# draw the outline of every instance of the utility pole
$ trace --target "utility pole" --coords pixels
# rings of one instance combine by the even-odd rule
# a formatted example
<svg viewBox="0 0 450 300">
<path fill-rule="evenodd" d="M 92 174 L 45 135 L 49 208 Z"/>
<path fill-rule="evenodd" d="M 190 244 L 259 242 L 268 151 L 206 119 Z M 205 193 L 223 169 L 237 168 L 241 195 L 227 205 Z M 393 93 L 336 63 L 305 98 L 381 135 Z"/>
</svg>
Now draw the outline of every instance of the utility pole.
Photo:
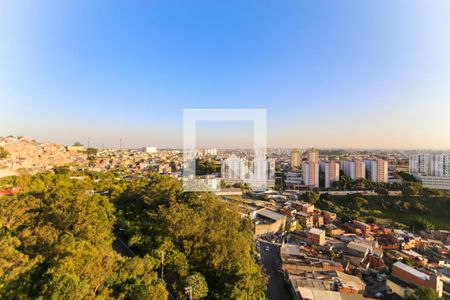
<svg viewBox="0 0 450 300">
<path fill-rule="evenodd" d="M 122 138 L 120 138 L 120 150 L 122 150 Z"/>
<path fill-rule="evenodd" d="M 164 279 L 164 250 L 162 250 L 161 259 L 161 279 L 165 280 Z"/>
<path fill-rule="evenodd" d="M 192 300 L 192 286 L 188 286 L 186 287 L 185 288 L 185 293 L 189 295 L 189 300 Z"/>
<path fill-rule="evenodd" d="M 90 137 L 88 137 L 88 139 L 87 146 L 88 144 L 87 148 L 90 148 Z"/>
</svg>

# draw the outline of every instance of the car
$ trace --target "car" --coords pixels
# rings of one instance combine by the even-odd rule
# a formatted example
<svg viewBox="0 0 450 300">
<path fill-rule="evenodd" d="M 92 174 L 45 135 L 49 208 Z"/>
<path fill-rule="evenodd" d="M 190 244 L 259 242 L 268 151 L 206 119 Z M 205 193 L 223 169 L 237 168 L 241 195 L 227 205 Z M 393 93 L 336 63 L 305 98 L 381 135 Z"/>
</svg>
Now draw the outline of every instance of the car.
<svg viewBox="0 0 450 300">
<path fill-rule="evenodd" d="M 270 249 L 267 245 L 265 248 L 266 251 L 270 251 Z"/>
<path fill-rule="evenodd" d="M 386 274 L 377 274 L 376 279 L 378 282 L 382 282 L 386 280 L 387 277 Z"/>
</svg>

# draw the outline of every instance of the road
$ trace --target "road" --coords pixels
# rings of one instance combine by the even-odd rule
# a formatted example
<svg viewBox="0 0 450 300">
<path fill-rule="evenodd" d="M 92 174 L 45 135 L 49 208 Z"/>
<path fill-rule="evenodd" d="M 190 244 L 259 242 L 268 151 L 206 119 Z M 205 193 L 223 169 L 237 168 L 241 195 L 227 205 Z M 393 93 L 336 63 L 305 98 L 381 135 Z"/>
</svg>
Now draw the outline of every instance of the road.
<svg viewBox="0 0 450 300">
<path fill-rule="evenodd" d="M 116 234 L 116 238 L 113 242 L 112 246 L 114 250 L 123 256 L 128 257 L 132 257 L 136 256 L 136 255 L 121 238 L 117 235 Z"/>
<path fill-rule="evenodd" d="M 285 283 L 282 272 L 281 271 L 279 255 L 279 251 L 277 246 L 263 240 L 259 240 L 261 247 L 261 252 L 262 263 L 266 271 L 266 273 L 269 277 L 269 280 L 267 289 L 268 299 L 271 300 L 290 300 L 292 299 L 291 295 L 287 289 Z M 269 251 L 266 251 L 266 247 L 269 247 Z"/>
</svg>

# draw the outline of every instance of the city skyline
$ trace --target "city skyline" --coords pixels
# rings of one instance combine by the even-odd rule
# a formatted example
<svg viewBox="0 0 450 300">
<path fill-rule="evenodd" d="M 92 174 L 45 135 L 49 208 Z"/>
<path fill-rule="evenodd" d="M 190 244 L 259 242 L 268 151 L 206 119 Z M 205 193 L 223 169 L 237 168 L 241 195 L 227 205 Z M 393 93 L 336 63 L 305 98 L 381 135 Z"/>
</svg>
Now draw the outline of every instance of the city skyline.
<svg viewBox="0 0 450 300">
<path fill-rule="evenodd" d="M 32 139 L 69 144 L 79 140 L 85 145 L 89 136 L 92 147 L 117 147 L 121 137 L 125 147 L 133 148 L 148 145 L 176 148 L 182 147 L 182 114 L 184 108 L 264 108 L 268 111 L 268 147 L 368 148 L 375 149 L 448 149 L 450 138 L 450 84 L 450 20 L 446 17 L 450 4 L 444 1 L 422 2 L 401 1 L 321 3 L 228 2 L 224 3 L 192 2 L 188 3 L 162 2 L 124 4 L 81 1 L 72 3 L 53 3 L 49 1 L 15 3 L 7 2 L 0 3 L 0 102 L 0 135 L 22 135 Z M 202 139 L 210 142 L 222 137 L 213 145 L 203 146 L 220 148 L 231 143 L 247 145 L 249 137 L 247 126 L 207 126 L 202 132 Z"/>
</svg>

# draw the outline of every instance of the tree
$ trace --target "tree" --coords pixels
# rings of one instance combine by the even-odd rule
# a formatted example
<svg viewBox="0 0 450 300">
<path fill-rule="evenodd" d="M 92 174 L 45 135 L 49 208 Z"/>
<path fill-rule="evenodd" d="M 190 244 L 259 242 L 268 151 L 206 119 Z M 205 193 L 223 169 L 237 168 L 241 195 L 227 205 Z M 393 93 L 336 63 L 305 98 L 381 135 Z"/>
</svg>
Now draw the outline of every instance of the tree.
<svg viewBox="0 0 450 300">
<path fill-rule="evenodd" d="M 241 218 L 236 204 L 222 202 L 212 193 L 185 193 L 179 181 L 171 177 L 155 174 L 132 180 L 116 180 L 118 174 L 111 172 L 99 173 L 86 171 L 82 180 L 71 179 L 69 172 L 46 172 L 23 177 L 23 192 L 11 197 L 2 197 L 0 203 L 0 297 L 8 299 L 46 298 L 77 299 L 109 298 L 128 299 L 167 299 L 168 293 L 166 286 L 178 297 L 182 297 L 187 282 L 194 287 L 193 292 L 199 291 L 199 298 L 204 297 L 234 299 L 265 299 L 266 277 L 254 259 L 253 238 L 254 228 L 250 218 Z M 113 232 L 130 245 L 136 257 L 122 257 L 111 247 L 115 237 Z"/>
<path fill-rule="evenodd" d="M 159 261 L 147 255 L 141 258 L 137 257 L 127 258 L 118 263 L 113 281 L 111 286 L 113 290 L 113 297 L 121 299 L 159 299 L 164 300 L 168 298 L 168 293 L 163 280 L 158 279 L 158 274 L 156 271 Z"/>
<path fill-rule="evenodd" d="M 9 152 L 4 149 L 5 148 L 0 146 L 0 159 L 4 159 L 8 157 L 10 154 Z"/>
<path fill-rule="evenodd" d="M 366 218 L 366 222 L 370 224 L 375 224 L 377 220 L 375 217 L 370 216 Z"/>
<path fill-rule="evenodd" d="M 72 146 L 77 147 L 81 147 L 84 145 L 82 144 L 78 141 L 75 142 L 75 144 L 74 142 Z"/>
<path fill-rule="evenodd" d="M 198 158 L 195 160 L 196 166 L 196 175 L 207 175 L 215 173 L 217 170 L 216 162 L 211 159 L 202 159 Z"/>
<path fill-rule="evenodd" d="M 414 293 L 405 297 L 406 300 L 437 300 L 442 299 L 437 295 L 436 291 L 428 287 L 418 287 L 414 292 Z"/>
<path fill-rule="evenodd" d="M 98 149 L 97 148 L 93 148 L 91 147 L 86 149 L 86 153 L 88 156 L 89 157 L 95 157 L 97 155 L 98 151 Z"/>
<path fill-rule="evenodd" d="M 409 223 L 409 228 L 414 231 L 428 230 L 432 230 L 434 229 L 434 225 L 427 220 L 426 220 L 422 218 L 421 219 L 413 220 L 412 219 Z"/>
<path fill-rule="evenodd" d="M 399 171 L 401 172 L 398 172 L 398 175 L 404 180 L 410 182 L 419 182 L 419 180 L 417 179 L 412 175 L 403 171 Z"/>
<path fill-rule="evenodd" d="M 421 183 L 419 182 L 407 182 L 404 186 L 402 192 L 403 195 L 406 196 L 413 196 L 418 195 L 421 189 Z"/>
<path fill-rule="evenodd" d="M 207 296 L 208 292 L 208 286 L 206 281 L 204 277 L 201 273 L 195 272 L 194 273 L 188 276 L 186 280 L 185 286 L 190 290 L 191 295 L 191 299 L 194 300 L 201 299 Z"/>
<path fill-rule="evenodd" d="M 308 191 L 302 195 L 302 199 L 308 202 L 309 203 L 315 204 L 320 199 L 320 195 L 317 193 L 312 191 Z"/>
<path fill-rule="evenodd" d="M 359 210 L 362 207 L 368 205 L 368 201 L 365 199 L 361 197 L 354 197 L 352 200 L 353 207 Z"/>
</svg>

